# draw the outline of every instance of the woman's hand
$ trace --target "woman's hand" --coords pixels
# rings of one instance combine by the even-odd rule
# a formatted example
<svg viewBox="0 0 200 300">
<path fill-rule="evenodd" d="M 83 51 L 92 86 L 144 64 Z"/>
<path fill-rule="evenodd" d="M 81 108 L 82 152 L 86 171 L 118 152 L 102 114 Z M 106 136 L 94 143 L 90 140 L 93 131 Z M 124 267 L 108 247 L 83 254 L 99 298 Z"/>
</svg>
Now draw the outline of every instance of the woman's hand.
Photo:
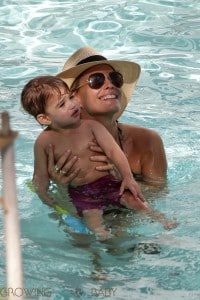
<svg viewBox="0 0 200 300">
<path fill-rule="evenodd" d="M 96 162 L 102 162 L 102 165 L 100 166 L 96 166 L 95 169 L 99 171 L 107 171 L 115 177 L 118 178 L 120 178 L 120 175 L 117 169 L 113 163 L 107 158 L 103 151 L 99 146 L 96 141 L 95 139 L 94 141 L 89 143 L 89 149 L 94 152 L 97 152 L 97 155 L 90 156 L 90 160 Z"/>
<path fill-rule="evenodd" d="M 52 145 L 49 145 L 47 152 L 48 156 L 48 171 L 50 179 L 55 182 L 59 184 L 68 184 L 76 177 L 80 170 L 79 168 L 75 168 L 72 172 L 72 168 L 75 164 L 78 159 L 77 155 L 71 158 L 70 159 L 71 152 L 72 151 L 68 150 L 64 152 L 56 163 L 55 165 L 54 160 L 54 150 Z"/>
</svg>

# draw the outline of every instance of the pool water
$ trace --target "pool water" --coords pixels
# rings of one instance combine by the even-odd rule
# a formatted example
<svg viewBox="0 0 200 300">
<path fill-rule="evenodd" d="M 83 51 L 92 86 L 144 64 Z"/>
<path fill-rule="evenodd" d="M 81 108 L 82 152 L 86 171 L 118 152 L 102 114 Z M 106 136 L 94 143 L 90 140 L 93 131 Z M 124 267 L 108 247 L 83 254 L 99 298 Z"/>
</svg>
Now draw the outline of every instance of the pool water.
<svg viewBox="0 0 200 300">
<path fill-rule="evenodd" d="M 199 38 L 200 34 L 200 3 L 196 0 L 147 0 L 137 1 L 95 0 L 89 3 L 85 0 L 67 1 L 62 0 L 46 1 L 10 1 L 2 0 L 0 10 L 1 42 L 0 53 L 0 69 L 1 73 L 0 86 L 0 111 L 9 110 L 12 129 L 19 131 L 19 136 L 15 143 L 16 169 L 16 180 L 20 214 L 24 277 L 24 294 L 27 299 L 51 299 L 55 300 L 82 299 L 105 299 L 188 300 L 200 300 L 200 236 L 199 223 L 200 201 L 200 131 L 200 101 L 199 96 L 200 74 Z M 26 182 L 30 180 L 33 172 L 33 142 L 41 130 L 37 123 L 20 109 L 20 93 L 25 83 L 31 78 L 40 74 L 55 74 L 59 72 L 68 56 L 77 49 L 85 45 L 89 45 L 97 49 L 109 58 L 133 60 L 141 65 L 142 73 L 133 97 L 121 119 L 124 122 L 154 129 L 162 136 L 168 160 L 168 188 L 161 192 L 146 191 L 149 201 L 154 208 L 163 212 L 169 218 L 176 218 L 180 226 L 168 232 L 159 224 L 140 214 L 124 211 L 120 213 L 114 212 L 106 216 L 106 223 L 112 225 L 116 237 L 108 242 L 99 242 L 91 235 L 75 233 L 63 223 L 60 215 L 41 203 L 37 196 L 28 189 Z M 3 215 L 0 209 L 0 292 L 6 283 L 3 225 Z M 0 181 L 2 186 L 2 177 L 0 172 Z"/>
</svg>

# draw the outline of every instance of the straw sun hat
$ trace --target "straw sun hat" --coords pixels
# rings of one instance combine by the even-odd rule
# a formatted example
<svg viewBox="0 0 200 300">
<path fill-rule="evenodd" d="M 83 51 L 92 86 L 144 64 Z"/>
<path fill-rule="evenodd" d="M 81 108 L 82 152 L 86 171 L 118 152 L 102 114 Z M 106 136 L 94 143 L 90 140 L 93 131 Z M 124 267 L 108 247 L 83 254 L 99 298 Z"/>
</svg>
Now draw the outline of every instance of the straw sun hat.
<svg viewBox="0 0 200 300">
<path fill-rule="evenodd" d="M 94 66 L 102 64 L 107 64 L 111 66 L 114 70 L 119 72 L 123 75 L 124 81 L 122 88 L 122 100 L 121 111 L 116 114 L 117 119 L 121 115 L 130 100 L 136 84 L 140 74 L 140 67 L 137 63 L 128 61 L 120 60 L 110 60 L 106 58 L 96 51 L 96 50 L 89 47 L 83 47 L 76 51 L 66 62 L 61 73 L 57 74 L 56 76 L 62 79 L 67 83 L 69 87 L 71 87 L 76 78 L 82 73 L 88 69 Z"/>
</svg>

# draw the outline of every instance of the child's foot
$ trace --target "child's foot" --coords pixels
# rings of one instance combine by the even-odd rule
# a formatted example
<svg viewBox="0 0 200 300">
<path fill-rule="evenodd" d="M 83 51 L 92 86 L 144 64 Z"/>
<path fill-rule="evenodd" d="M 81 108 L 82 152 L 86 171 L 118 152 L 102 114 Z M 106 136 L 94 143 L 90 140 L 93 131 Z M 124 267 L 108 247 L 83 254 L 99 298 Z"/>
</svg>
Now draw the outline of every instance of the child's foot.
<svg viewBox="0 0 200 300">
<path fill-rule="evenodd" d="M 107 240 L 113 237 L 113 235 L 110 231 L 106 230 L 103 228 L 97 228 L 99 229 L 95 229 L 95 234 L 98 240 L 103 241 Z"/>
<path fill-rule="evenodd" d="M 169 230 L 176 228 L 179 224 L 176 220 L 165 220 L 162 224 L 164 228 L 164 229 Z"/>
</svg>

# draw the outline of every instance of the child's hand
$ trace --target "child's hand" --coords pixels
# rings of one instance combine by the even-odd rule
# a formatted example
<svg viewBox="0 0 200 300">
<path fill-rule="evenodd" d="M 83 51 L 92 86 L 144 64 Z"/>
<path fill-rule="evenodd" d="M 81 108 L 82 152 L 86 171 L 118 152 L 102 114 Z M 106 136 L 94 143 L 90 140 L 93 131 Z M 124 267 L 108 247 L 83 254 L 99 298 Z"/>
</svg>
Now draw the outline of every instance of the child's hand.
<svg viewBox="0 0 200 300">
<path fill-rule="evenodd" d="M 138 185 L 135 180 L 131 177 L 132 178 L 123 180 L 120 189 L 120 194 L 121 196 L 124 192 L 124 195 L 128 195 L 128 193 L 129 191 L 129 197 L 124 201 L 128 203 L 126 204 L 124 204 L 130 208 L 137 209 L 148 210 L 149 208 L 148 204 L 146 203 L 139 186 Z M 128 191 L 126 191 L 127 189 Z M 131 192 L 131 196 L 130 194 Z"/>
<path fill-rule="evenodd" d="M 120 189 L 120 194 L 121 196 L 126 189 L 127 189 L 132 193 L 135 198 L 139 197 L 143 202 L 145 201 L 140 189 L 139 185 L 137 183 L 133 177 L 129 177 L 131 178 L 126 178 L 123 180 L 122 181 Z"/>
<path fill-rule="evenodd" d="M 135 198 L 132 193 L 128 190 L 127 191 L 126 189 L 121 198 L 120 203 L 128 208 L 138 210 L 149 211 L 149 207 L 147 203 L 140 200 L 142 199 L 138 198 Z"/>
</svg>

